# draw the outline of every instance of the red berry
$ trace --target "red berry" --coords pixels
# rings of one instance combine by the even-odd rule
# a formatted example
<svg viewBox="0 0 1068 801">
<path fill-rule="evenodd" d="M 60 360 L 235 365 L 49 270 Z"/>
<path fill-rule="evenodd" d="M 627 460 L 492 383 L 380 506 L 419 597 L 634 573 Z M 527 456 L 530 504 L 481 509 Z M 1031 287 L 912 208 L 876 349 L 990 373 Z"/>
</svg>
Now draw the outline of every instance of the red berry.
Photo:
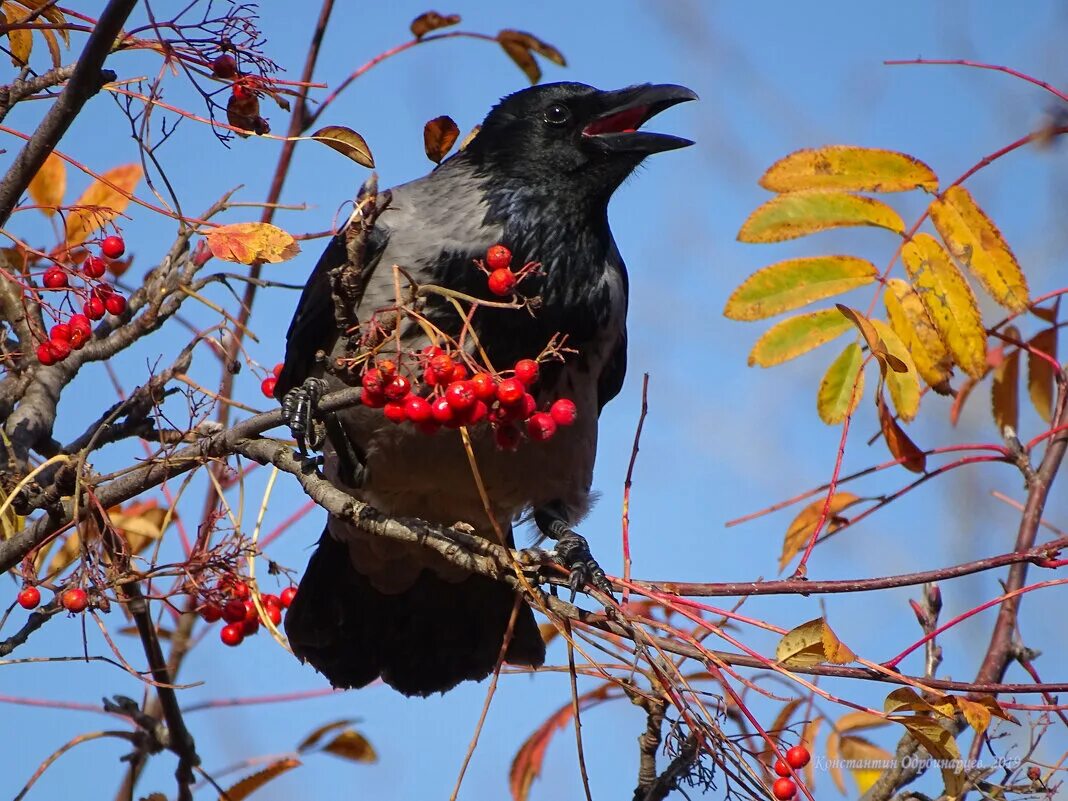
<svg viewBox="0 0 1068 801">
<path fill-rule="evenodd" d="M 273 398 L 278 379 L 275 376 L 271 375 L 261 381 L 261 391 L 264 396 L 268 398 Z"/>
<path fill-rule="evenodd" d="M 244 638 L 243 624 L 239 623 L 230 623 L 220 629 L 220 638 L 223 643 L 228 646 L 233 647 L 240 645 Z"/>
<path fill-rule="evenodd" d="M 407 421 L 406 403 L 403 401 L 389 401 L 383 406 L 383 411 L 386 418 L 395 424 L 399 424 Z"/>
<path fill-rule="evenodd" d="M 515 363 L 515 377 L 528 387 L 537 382 L 539 375 L 539 367 L 537 362 L 531 359 L 522 359 Z"/>
<path fill-rule="evenodd" d="M 807 748 L 801 745 L 797 745 L 789 749 L 786 754 L 786 760 L 789 765 L 796 770 L 798 770 L 806 766 L 810 760 L 810 754 Z"/>
<path fill-rule="evenodd" d="M 45 271 L 43 278 L 43 283 L 46 288 L 53 289 L 60 289 L 68 286 L 68 280 L 65 271 L 58 267 L 51 267 Z"/>
<path fill-rule="evenodd" d="M 384 387 L 383 393 L 388 400 L 397 401 L 402 401 L 410 393 L 411 385 L 408 379 L 400 375 L 394 375 Z"/>
<path fill-rule="evenodd" d="M 536 411 L 537 407 L 536 401 L 532 395 L 528 393 L 525 393 L 520 404 L 516 404 L 519 411 L 519 419 L 523 420 L 527 419 Z"/>
<path fill-rule="evenodd" d="M 496 390 L 497 399 L 503 404 L 508 405 L 512 405 L 518 403 L 526 393 L 524 384 L 516 378 L 502 380 Z"/>
<path fill-rule="evenodd" d="M 561 398 L 554 402 L 550 409 L 550 413 L 554 421 L 560 426 L 569 426 L 573 424 L 577 418 L 577 408 L 574 402 L 569 399 Z"/>
<path fill-rule="evenodd" d="M 432 419 L 432 413 L 431 404 L 423 398 L 416 395 L 409 395 L 404 402 L 404 410 L 408 420 L 414 423 L 422 423 Z"/>
<path fill-rule="evenodd" d="M 454 409 L 446 397 L 441 397 L 434 400 L 431 405 L 432 415 L 434 421 L 441 424 L 451 423 L 455 415 Z"/>
<path fill-rule="evenodd" d="M 538 412 L 531 415 L 527 422 L 527 433 L 530 439 L 537 441 L 544 441 L 549 439 L 556 433 L 557 425 L 550 414 L 543 412 Z"/>
<path fill-rule="evenodd" d="M 463 411 L 471 407 L 477 400 L 473 386 L 468 381 L 460 381 L 450 384 L 445 393 L 445 397 L 453 409 L 457 411 Z"/>
<path fill-rule="evenodd" d="M 280 605 L 268 604 L 264 606 L 264 610 L 268 618 L 274 626 L 278 626 L 281 622 L 282 618 L 281 608 Z"/>
<path fill-rule="evenodd" d="M 486 263 L 490 270 L 496 270 L 510 267 L 512 255 L 508 248 L 500 244 L 496 244 L 489 247 L 486 254 Z"/>
<path fill-rule="evenodd" d="M 281 374 L 284 368 L 284 363 L 278 363 L 272 368 L 272 373 L 277 379 Z"/>
<path fill-rule="evenodd" d="M 126 310 L 127 302 L 123 296 L 118 294 L 110 294 L 104 301 L 105 308 L 107 312 L 113 315 L 120 315 Z"/>
<path fill-rule="evenodd" d="M 39 605 L 41 599 L 41 595 L 38 588 L 31 586 L 26 586 L 18 593 L 17 600 L 19 605 L 26 610 L 31 610 L 35 608 Z"/>
<path fill-rule="evenodd" d="M 431 358 L 428 364 L 429 371 L 433 374 L 435 379 L 434 383 L 446 382 L 450 380 L 455 365 L 452 358 L 446 354 L 440 354 Z"/>
<path fill-rule="evenodd" d="M 69 342 L 71 338 L 71 328 L 69 324 L 63 323 L 59 323 L 51 327 L 49 335 L 50 339 L 54 341 L 59 340 Z"/>
<path fill-rule="evenodd" d="M 79 328 L 74 328 L 71 333 L 70 343 L 71 347 L 77 350 L 82 348 L 86 344 L 91 334 L 86 330 Z"/>
<path fill-rule="evenodd" d="M 491 293 L 498 296 L 506 296 L 512 294 L 517 282 L 516 275 L 506 268 L 497 269 L 490 273 L 487 283 Z"/>
<path fill-rule="evenodd" d="M 370 391 L 365 389 L 361 394 L 361 401 L 363 405 L 372 408 L 382 408 L 387 401 L 385 395 L 380 392 Z"/>
<path fill-rule="evenodd" d="M 783 777 L 776 780 L 773 785 L 773 795 L 780 801 L 789 801 L 795 797 L 797 792 L 797 788 L 795 783 L 792 779 Z"/>
<path fill-rule="evenodd" d="M 244 617 L 245 622 L 252 620 L 258 620 L 258 613 L 254 603 L 250 598 L 243 601 L 243 602 L 245 612 Z"/>
<path fill-rule="evenodd" d="M 92 296 L 98 298 L 103 301 L 115 293 L 114 288 L 107 282 L 102 281 L 92 289 Z"/>
<path fill-rule="evenodd" d="M 53 355 L 56 361 L 62 361 L 70 355 L 71 351 L 71 345 L 69 341 L 63 340 L 51 340 L 49 343 L 52 355 Z"/>
<path fill-rule="evenodd" d="M 489 408 L 485 402 L 481 400 L 477 400 L 469 407 L 463 411 L 462 416 L 464 426 L 472 426 L 476 425 L 485 419 L 488 415 Z"/>
<path fill-rule="evenodd" d="M 392 378 L 397 372 L 397 366 L 394 361 L 387 359 L 383 359 L 378 361 L 376 365 L 381 374 L 386 378 Z"/>
<path fill-rule="evenodd" d="M 216 622 L 222 618 L 222 609 L 218 604 L 211 602 L 206 602 L 200 609 L 200 615 L 205 622 L 212 623 Z"/>
<path fill-rule="evenodd" d="M 282 606 L 281 601 L 279 596 L 272 594 L 260 594 L 261 602 L 265 608 L 272 606 L 279 608 Z"/>
<path fill-rule="evenodd" d="M 84 611 L 88 605 L 88 599 L 86 591 L 80 588 L 73 588 L 63 591 L 61 598 L 61 602 L 64 608 L 69 612 L 78 613 Z"/>
<path fill-rule="evenodd" d="M 290 607 L 297 593 L 297 588 L 293 586 L 289 586 L 282 590 L 280 596 L 280 600 L 283 607 L 287 609 Z"/>
<path fill-rule="evenodd" d="M 105 238 L 101 244 L 101 249 L 104 255 L 112 259 L 116 259 L 122 256 L 125 251 L 125 245 L 124 241 L 120 236 L 112 235 Z"/>
<path fill-rule="evenodd" d="M 50 341 L 39 344 L 36 350 L 36 355 L 39 362 L 46 367 L 56 363 L 59 359 L 54 347 L 53 343 Z"/>
<path fill-rule="evenodd" d="M 104 276 L 106 269 L 106 264 L 103 259 L 94 255 L 87 257 L 82 266 L 83 273 L 88 277 L 94 279 L 98 279 Z"/>
<path fill-rule="evenodd" d="M 228 623 L 239 623 L 245 620 L 246 612 L 244 601 L 237 598 L 232 598 L 223 606 L 221 616 Z"/>
<path fill-rule="evenodd" d="M 72 333 L 72 338 L 75 331 L 80 330 L 84 331 L 88 336 L 91 332 L 91 324 L 89 318 L 83 314 L 73 314 L 67 323 Z"/>
<path fill-rule="evenodd" d="M 789 765 L 782 759 L 777 759 L 774 764 L 774 772 L 781 777 L 790 777 L 792 774 Z"/>
<path fill-rule="evenodd" d="M 511 451 L 516 449 L 520 443 L 521 437 L 519 430 L 513 425 L 509 423 L 500 426 L 496 428 L 494 434 L 497 447 L 503 450 Z"/>
<path fill-rule="evenodd" d="M 246 618 L 244 622 L 236 625 L 240 625 L 242 628 L 242 632 L 244 636 L 252 636 L 258 632 L 260 626 L 260 622 L 257 615 L 251 618 Z"/>
<path fill-rule="evenodd" d="M 365 391 L 380 394 L 384 391 L 385 382 L 380 371 L 374 367 L 366 371 L 361 378 L 361 385 Z"/>
<path fill-rule="evenodd" d="M 97 297 L 92 295 L 84 305 L 83 310 L 85 316 L 92 320 L 100 320 L 104 315 L 106 311 L 104 301 Z"/>
<path fill-rule="evenodd" d="M 468 375 L 467 367 L 462 363 L 458 363 L 454 365 L 450 378 L 451 382 L 463 381 L 467 379 Z"/>
<path fill-rule="evenodd" d="M 231 79 L 237 76 L 238 72 L 236 59 L 231 55 L 227 54 L 223 54 L 215 58 L 211 65 L 213 75 L 219 78 L 226 79 Z"/>
<path fill-rule="evenodd" d="M 495 398 L 496 394 L 496 383 L 493 377 L 488 373 L 478 372 L 470 380 L 476 397 L 480 400 L 489 402 Z"/>
</svg>

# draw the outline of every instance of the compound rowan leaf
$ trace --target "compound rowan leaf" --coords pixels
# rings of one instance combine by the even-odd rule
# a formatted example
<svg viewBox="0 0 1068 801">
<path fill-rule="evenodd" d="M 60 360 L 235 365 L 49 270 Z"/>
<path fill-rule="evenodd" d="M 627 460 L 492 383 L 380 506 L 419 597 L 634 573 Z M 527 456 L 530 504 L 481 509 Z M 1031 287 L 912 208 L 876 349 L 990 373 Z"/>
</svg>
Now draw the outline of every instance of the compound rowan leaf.
<svg viewBox="0 0 1068 801">
<path fill-rule="evenodd" d="M 219 797 L 219 801 L 243 801 L 278 776 L 302 764 L 298 759 L 288 757 L 273 762 L 266 768 L 246 777 L 230 787 Z"/>
<path fill-rule="evenodd" d="M 773 366 L 797 357 L 839 336 L 851 327 L 851 323 L 835 309 L 827 309 L 788 318 L 776 324 L 761 336 L 751 350 L 748 361 L 749 366 L 758 365 L 764 367 Z"/>
<path fill-rule="evenodd" d="M 443 115 L 428 121 L 424 127 L 424 146 L 427 157 L 436 164 L 440 163 L 448 153 L 459 136 L 459 129 L 455 122 L 447 115 Z"/>
<path fill-rule="evenodd" d="M 133 191 L 144 174 L 140 164 L 127 164 L 109 170 L 91 184 L 85 192 L 75 201 L 73 210 L 67 216 L 65 227 L 66 246 L 71 247 L 78 245 L 125 210 L 131 199 Z"/>
<path fill-rule="evenodd" d="M 987 369 L 986 351 L 986 336 L 974 294 L 965 279 L 940 243 L 928 234 L 921 233 L 902 247 L 902 258 L 916 291 L 943 341 L 957 364 L 972 377 L 980 377 Z"/>
<path fill-rule="evenodd" d="M 344 126 L 327 126 L 313 133 L 309 138 L 322 143 L 361 165 L 370 168 L 374 168 L 374 160 L 367 144 L 363 137 L 353 130 Z"/>
<path fill-rule="evenodd" d="M 918 371 L 912 357 L 904 343 L 893 328 L 884 321 L 871 318 L 870 322 L 878 334 L 888 353 L 907 368 L 903 371 L 893 370 L 885 371 L 885 380 L 898 416 L 907 423 L 915 418 L 920 404 L 921 394 Z"/>
<path fill-rule="evenodd" d="M 420 39 L 427 33 L 438 29 L 455 25 L 461 21 L 460 15 L 456 14 L 441 14 L 436 11 L 428 11 L 415 18 L 410 25 L 410 30 L 415 38 Z"/>
<path fill-rule="evenodd" d="M 873 226 L 887 229 L 900 234 L 904 232 L 904 224 L 899 214 L 889 206 L 879 200 L 836 191 L 800 191 L 783 194 L 771 199 L 755 210 L 744 223 L 737 237 L 739 241 L 751 243 L 770 243 L 796 238 L 835 228 L 855 226 Z"/>
<path fill-rule="evenodd" d="M 822 617 L 807 622 L 793 629 L 783 636 L 776 648 L 776 661 L 787 666 L 806 667 L 822 664 L 846 664 L 855 660 L 857 656 L 841 642 Z"/>
<path fill-rule="evenodd" d="M 760 179 L 760 186 L 777 193 L 813 189 L 834 189 L 847 191 L 888 192 L 908 191 L 919 188 L 934 192 L 938 186 L 937 176 L 926 164 L 906 154 L 882 149 L 850 146 L 829 146 L 821 148 L 796 151 L 773 164 Z"/>
<path fill-rule="evenodd" d="M 881 395 L 877 395 L 877 408 L 881 431 L 891 453 L 907 469 L 913 472 L 923 474 L 926 468 L 926 456 L 922 450 L 915 445 L 898 423 L 886 405 Z"/>
<path fill-rule="evenodd" d="M 918 294 L 909 283 L 900 279 L 887 279 L 887 287 L 884 293 L 884 301 L 890 325 L 906 347 L 920 377 L 931 387 L 942 394 L 947 394 L 950 374 L 951 359 L 941 338 Z"/>
<path fill-rule="evenodd" d="M 736 320 L 751 320 L 762 319 L 804 306 L 814 301 L 833 296 L 874 282 L 878 275 L 876 268 L 866 260 L 850 256 L 835 255 L 793 259 L 780 262 L 761 269 L 745 280 L 732 294 L 725 305 L 724 316 Z"/>
<path fill-rule="evenodd" d="M 858 795 L 864 795 L 877 780 L 886 768 L 879 765 L 891 766 L 893 759 L 893 754 L 879 747 L 862 737 L 850 736 L 842 736 L 838 747 L 842 758 L 849 766 L 849 770 L 858 788 Z"/>
<path fill-rule="evenodd" d="M 28 191 L 32 199 L 47 217 L 51 217 L 55 214 L 58 207 L 62 205 L 66 187 L 66 169 L 64 161 L 54 152 L 50 152 L 41 167 L 31 180 L 28 187 Z"/>
<path fill-rule="evenodd" d="M 871 321 L 861 313 L 839 302 L 835 307 L 856 326 L 864 338 L 869 349 L 879 360 L 885 374 L 886 368 L 901 373 L 907 372 L 908 367 L 901 359 L 891 353 L 879 335 Z"/>
<path fill-rule="evenodd" d="M 1019 431 L 1019 370 L 1020 350 L 1014 349 L 1004 356 L 994 369 L 991 387 L 991 396 L 993 417 L 999 433 L 1004 433 L 1007 428 L 1011 428 L 1013 432 Z M 1006 329 L 1006 335 L 1018 340 L 1020 334 L 1015 327 L 1011 326 Z"/>
<path fill-rule="evenodd" d="M 1052 420 L 1053 403 L 1056 372 L 1051 362 L 1032 351 L 1043 353 L 1055 360 L 1057 356 L 1057 328 L 1050 328 L 1039 332 L 1028 343 L 1032 350 L 1028 352 L 1028 391 L 1033 405 L 1041 419 L 1048 423 Z"/>
<path fill-rule="evenodd" d="M 276 226 L 266 223 L 236 223 L 211 229 L 204 236 L 213 255 L 223 260 L 245 264 L 260 262 L 278 263 L 292 258 L 300 252 L 300 248 L 291 234 Z"/>
<path fill-rule="evenodd" d="M 863 362 L 863 352 L 856 342 L 849 344 L 831 364 L 821 380 L 817 396 L 817 411 L 822 421 L 829 425 L 835 425 L 841 422 L 854 411 L 863 395 L 864 387 L 864 375 L 861 369 Z"/>
<path fill-rule="evenodd" d="M 952 255 L 972 272 L 995 301 L 1013 311 L 1024 311 L 1030 303 L 1026 279 L 1014 255 L 997 227 L 976 203 L 971 194 L 963 186 L 953 186 L 932 202 L 929 209 L 932 221 Z"/>
<path fill-rule="evenodd" d="M 803 508 L 790 524 L 785 534 L 779 565 L 780 572 L 802 548 L 806 547 L 823 515 L 824 507 L 828 502 L 822 497 Z M 827 530 L 832 531 L 847 521 L 839 513 L 863 499 L 849 492 L 841 492 L 831 497 L 827 513 Z"/>
</svg>

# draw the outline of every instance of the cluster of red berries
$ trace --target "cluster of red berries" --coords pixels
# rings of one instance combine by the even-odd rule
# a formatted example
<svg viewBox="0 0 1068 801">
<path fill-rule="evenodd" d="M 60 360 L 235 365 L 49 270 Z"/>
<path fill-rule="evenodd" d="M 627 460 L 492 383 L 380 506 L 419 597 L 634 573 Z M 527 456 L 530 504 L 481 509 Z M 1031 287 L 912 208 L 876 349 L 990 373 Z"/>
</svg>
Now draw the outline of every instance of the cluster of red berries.
<svg viewBox="0 0 1068 801">
<path fill-rule="evenodd" d="M 413 391 L 411 381 L 400 373 L 392 360 L 380 360 L 363 374 L 361 401 L 365 406 L 382 409 L 386 418 L 396 424 L 410 422 L 421 432 L 430 435 L 437 433 L 442 427 L 455 429 L 487 422 L 493 427 L 497 446 L 510 451 L 519 445 L 522 435 L 516 424 L 525 423 L 526 436 L 533 441 L 545 441 L 552 437 L 559 427 L 574 424 L 578 410 L 570 399 L 559 399 L 546 411 L 538 411 L 536 400 L 528 390 L 539 378 L 540 369 L 537 360 L 521 359 L 514 364 L 512 377 L 501 380 L 486 371 L 470 374 L 466 365 L 434 345 L 423 350 L 423 384 L 432 389 L 426 398 Z"/>
<path fill-rule="evenodd" d="M 517 273 L 511 270 L 512 254 L 507 247 L 501 244 L 494 244 L 487 249 L 484 270 L 487 274 L 487 284 L 491 293 L 501 297 L 512 295 L 518 283 L 536 267 L 532 264 L 526 266 Z"/>
<path fill-rule="evenodd" d="M 85 590 L 80 588 L 70 588 L 61 592 L 60 601 L 64 609 L 73 613 L 83 612 L 88 606 L 88 596 Z M 18 593 L 17 602 L 22 608 L 28 610 L 33 610 L 40 604 L 41 598 L 40 590 L 34 586 L 26 586 Z"/>
<path fill-rule="evenodd" d="M 772 789 L 774 797 L 780 801 L 790 801 L 796 796 L 798 788 L 792 777 L 794 771 L 798 771 L 807 765 L 810 760 L 810 754 L 807 748 L 801 744 L 791 748 L 786 752 L 785 759 L 777 759 L 774 765 L 774 771 L 779 778 L 774 782 Z"/>
<path fill-rule="evenodd" d="M 276 385 L 279 377 L 283 368 L 283 363 L 278 363 L 273 368 L 271 374 L 264 378 L 261 384 L 261 391 L 264 396 L 269 399 L 273 399 Z"/>
<path fill-rule="evenodd" d="M 96 282 L 85 301 L 82 313 L 74 314 L 65 322 L 59 322 L 50 329 L 48 340 L 41 343 L 36 350 L 38 361 L 46 366 L 62 361 L 69 356 L 72 350 L 81 349 L 91 336 L 91 321 L 103 318 L 106 313 L 120 315 L 125 311 L 127 303 L 125 298 L 106 281 L 101 280 L 107 268 L 107 263 L 103 257 L 115 260 L 125 254 L 125 243 L 121 237 L 112 234 L 101 241 L 101 251 L 104 256 L 89 255 L 80 266 L 83 279 Z M 47 289 L 64 289 L 69 286 L 67 271 L 57 265 L 46 270 L 41 280 Z"/>
<path fill-rule="evenodd" d="M 223 620 L 225 624 L 220 631 L 220 638 L 223 643 L 231 647 L 239 645 L 246 637 L 256 634 L 260 627 L 260 619 L 248 585 L 243 582 L 235 580 L 224 580 L 218 587 L 218 599 L 205 601 L 199 608 L 200 615 L 208 624 Z M 277 627 L 281 622 L 283 609 L 288 609 L 296 594 L 296 587 L 288 586 L 279 595 L 269 594 L 260 594 L 259 601 L 268 619 Z"/>
</svg>

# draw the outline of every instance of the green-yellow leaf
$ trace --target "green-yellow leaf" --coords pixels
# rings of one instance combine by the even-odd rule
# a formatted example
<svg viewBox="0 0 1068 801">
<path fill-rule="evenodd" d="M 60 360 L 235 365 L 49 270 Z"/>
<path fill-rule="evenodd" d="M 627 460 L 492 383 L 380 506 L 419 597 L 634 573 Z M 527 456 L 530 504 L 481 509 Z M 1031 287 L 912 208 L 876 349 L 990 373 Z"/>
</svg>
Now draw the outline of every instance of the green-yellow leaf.
<svg viewBox="0 0 1068 801">
<path fill-rule="evenodd" d="M 980 377 L 987 370 L 986 351 L 986 336 L 974 294 L 966 281 L 941 244 L 930 235 L 921 233 L 902 247 L 902 258 L 916 291 L 943 341 L 956 362 L 965 372 L 974 377 Z"/>
<path fill-rule="evenodd" d="M 850 191 L 890 192 L 906 191 L 918 188 L 933 191 L 939 186 L 937 176 L 926 164 L 906 154 L 881 149 L 850 146 L 829 146 L 823 148 L 800 150 L 785 157 L 770 167 L 760 181 L 761 186 L 773 192 L 786 192 L 809 189 L 834 189 Z"/>
<path fill-rule="evenodd" d="M 846 664 L 855 660 L 857 656 L 840 641 L 823 618 L 818 618 L 800 625 L 783 636 L 776 648 L 776 661 L 790 667 L 807 667 L 825 663 L 834 664 Z"/>
<path fill-rule="evenodd" d="M 878 275 L 876 268 L 866 260 L 850 256 L 835 255 L 793 259 L 780 262 L 761 269 L 744 281 L 728 299 L 724 313 L 726 317 L 736 320 L 751 320 L 762 319 L 804 306 L 814 301 L 833 296 L 874 282 Z"/>
<path fill-rule="evenodd" d="M 277 760 L 264 769 L 244 778 L 226 790 L 225 794 L 221 795 L 219 801 L 243 801 L 278 776 L 302 764 L 299 760 L 289 757 Z"/>
<path fill-rule="evenodd" d="M 971 270 L 994 300 L 1012 311 L 1024 311 L 1030 302 L 1026 279 L 1014 255 L 997 227 L 976 203 L 968 190 L 960 186 L 953 186 L 946 190 L 942 198 L 937 198 L 930 204 L 930 212 L 933 223 L 954 257 Z"/>
<path fill-rule="evenodd" d="M 753 243 L 777 242 L 835 228 L 854 226 L 872 226 L 884 228 L 902 234 L 905 229 L 901 216 L 892 208 L 879 200 L 837 191 L 806 191 L 783 194 L 771 199 L 754 211 L 744 223 L 738 235 L 739 241 Z"/>
<path fill-rule="evenodd" d="M 1033 405 L 1040 417 L 1047 423 L 1051 421 L 1052 415 L 1055 380 L 1055 371 L 1053 366 L 1048 360 L 1028 351 L 1028 390 Z M 1044 353 L 1056 360 L 1057 353 L 1057 328 L 1050 328 L 1039 332 L 1028 343 L 1034 351 Z"/>
<path fill-rule="evenodd" d="M 842 736 L 839 746 L 842 759 L 853 765 L 848 768 L 858 788 L 858 796 L 866 793 L 884 771 L 883 767 L 872 767 L 881 764 L 890 766 L 894 755 L 863 738 L 854 736 Z"/>
<path fill-rule="evenodd" d="M 826 499 L 822 497 L 803 508 L 789 525 L 785 535 L 779 565 L 780 572 L 799 551 L 807 546 L 823 514 Z M 834 494 L 830 501 L 827 513 L 826 530 L 833 531 L 846 521 L 839 515 L 845 509 L 861 501 L 860 497 L 848 492 Z"/>
<path fill-rule="evenodd" d="M 839 424 L 854 411 L 863 395 L 864 387 L 864 375 L 861 369 L 863 362 L 863 353 L 859 345 L 855 342 L 849 344 L 830 365 L 820 384 L 817 399 L 817 411 L 822 421 L 829 425 Z"/>
<path fill-rule="evenodd" d="M 898 415 L 903 421 L 908 422 L 915 418 L 920 404 L 921 392 L 917 367 L 909 351 L 894 329 L 884 321 L 872 318 L 869 322 L 873 325 L 888 353 L 906 367 L 906 371 L 890 370 L 886 371 L 885 378 L 893 403 Z"/>
<path fill-rule="evenodd" d="M 821 345 L 834 339 L 851 328 L 851 323 L 835 309 L 828 309 L 787 318 L 773 326 L 758 339 L 750 353 L 748 361 L 750 366 L 757 365 L 764 367 L 773 366 L 797 357 Z"/>
<path fill-rule="evenodd" d="M 888 279 L 884 299 L 890 325 L 905 345 L 920 376 L 928 385 L 944 394 L 946 385 L 950 377 L 951 360 L 944 344 L 927 311 L 915 290 L 904 280 L 894 278 Z"/>
</svg>

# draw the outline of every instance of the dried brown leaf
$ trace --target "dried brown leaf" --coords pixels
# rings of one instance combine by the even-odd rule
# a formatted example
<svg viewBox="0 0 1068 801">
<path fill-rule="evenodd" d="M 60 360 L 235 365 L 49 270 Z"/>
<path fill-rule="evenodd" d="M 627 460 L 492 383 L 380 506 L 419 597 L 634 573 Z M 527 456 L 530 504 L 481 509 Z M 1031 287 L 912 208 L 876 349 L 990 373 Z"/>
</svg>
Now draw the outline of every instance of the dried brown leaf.
<svg viewBox="0 0 1068 801">
<path fill-rule="evenodd" d="M 370 168 L 374 168 L 374 161 L 370 149 L 362 136 L 353 130 L 343 126 L 327 126 L 313 133 L 310 138 L 319 141 L 363 166 Z"/>
<path fill-rule="evenodd" d="M 424 128 L 424 146 L 427 157 L 436 164 L 440 163 L 448 153 L 459 136 L 459 129 L 455 122 L 448 115 L 442 115 L 427 122 Z"/>
<path fill-rule="evenodd" d="M 419 39 L 429 32 L 458 24 L 462 20 L 459 14 L 442 14 L 436 11 L 427 11 L 414 19 L 410 25 L 410 29 L 414 37 Z"/>
</svg>

